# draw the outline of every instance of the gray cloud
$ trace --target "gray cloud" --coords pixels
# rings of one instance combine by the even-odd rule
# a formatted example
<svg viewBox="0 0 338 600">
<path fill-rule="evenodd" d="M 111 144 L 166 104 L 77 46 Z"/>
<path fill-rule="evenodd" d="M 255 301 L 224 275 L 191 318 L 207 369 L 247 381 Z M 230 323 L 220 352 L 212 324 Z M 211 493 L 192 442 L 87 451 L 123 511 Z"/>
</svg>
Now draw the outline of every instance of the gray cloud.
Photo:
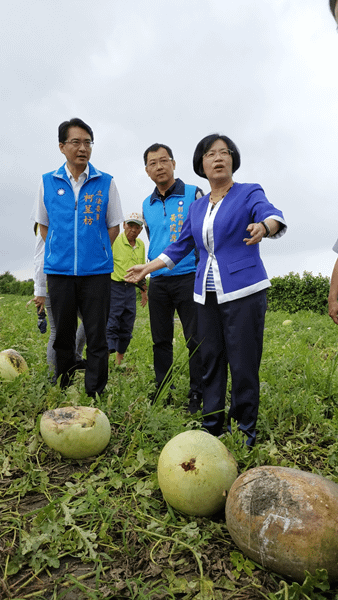
<svg viewBox="0 0 338 600">
<path fill-rule="evenodd" d="M 325 3 L 314 0 L 300 0 L 296 3 L 285 0 L 237 0 L 235 4 L 229 0 L 148 0 L 146 4 L 133 0 L 126 4 L 123 0 L 71 1 L 32 0 L 28 3 L 16 0 L 4 7 L 0 27 L 2 50 L 0 66 L 3 91 L 1 99 L 2 131 L 0 150 L 1 172 L 0 272 L 8 270 L 23 277 L 32 271 L 34 241 L 30 216 L 41 174 L 62 164 L 57 142 L 57 128 L 60 121 L 78 115 L 93 126 L 95 138 L 92 162 L 115 176 L 125 212 L 140 209 L 142 201 L 154 187 L 144 171 L 142 156 L 145 148 L 156 141 L 172 145 L 177 163 L 177 175 L 188 182 L 200 184 L 207 193 L 207 182 L 196 177 L 192 169 L 192 154 L 199 139 L 212 131 L 221 131 L 234 139 L 241 151 L 242 167 L 236 175 L 237 181 L 259 181 L 274 204 L 283 210 L 290 227 L 287 235 L 280 241 L 261 244 L 270 276 L 306 269 L 328 274 L 336 258 L 330 250 L 338 234 L 337 182 L 335 164 L 338 151 L 336 110 L 338 91 L 336 68 L 338 50 L 334 22 Z"/>
</svg>

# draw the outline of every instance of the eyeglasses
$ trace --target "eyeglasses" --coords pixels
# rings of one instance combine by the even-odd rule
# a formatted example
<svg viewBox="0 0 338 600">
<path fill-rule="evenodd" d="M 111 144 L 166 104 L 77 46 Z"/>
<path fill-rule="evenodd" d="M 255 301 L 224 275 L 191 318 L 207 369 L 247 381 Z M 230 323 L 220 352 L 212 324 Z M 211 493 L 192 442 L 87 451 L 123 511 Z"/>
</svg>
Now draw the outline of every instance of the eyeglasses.
<svg viewBox="0 0 338 600">
<path fill-rule="evenodd" d="M 153 160 L 146 164 L 147 168 L 152 169 L 156 167 L 158 163 L 161 166 L 165 167 L 169 165 L 169 163 L 174 159 L 170 158 L 162 158 L 157 161 Z"/>
<path fill-rule="evenodd" d="M 233 151 L 225 148 L 218 151 L 214 150 L 211 150 L 207 152 L 202 157 L 208 160 L 212 160 L 218 155 L 222 156 L 221 157 L 221 158 L 225 158 L 229 155 L 233 154 Z"/>
<path fill-rule="evenodd" d="M 93 145 L 94 143 L 93 141 L 85 140 L 71 139 L 73 140 L 65 141 L 64 144 L 70 144 L 75 148 L 79 148 L 82 144 L 84 145 L 86 149 L 90 149 Z"/>
</svg>

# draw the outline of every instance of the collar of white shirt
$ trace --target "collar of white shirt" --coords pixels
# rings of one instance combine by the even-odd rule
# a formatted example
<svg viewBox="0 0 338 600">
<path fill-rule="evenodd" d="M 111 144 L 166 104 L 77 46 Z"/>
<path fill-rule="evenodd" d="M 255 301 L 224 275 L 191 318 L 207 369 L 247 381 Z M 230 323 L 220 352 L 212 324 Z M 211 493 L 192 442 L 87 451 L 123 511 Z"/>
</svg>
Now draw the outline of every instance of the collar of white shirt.
<svg viewBox="0 0 338 600">
<path fill-rule="evenodd" d="M 67 175 L 69 179 L 75 196 L 76 202 L 77 202 L 80 191 L 81 188 L 85 181 L 89 175 L 89 166 L 87 163 L 86 169 L 82 172 L 77 181 L 75 179 L 68 168 L 66 163 L 65 167 Z"/>
<path fill-rule="evenodd" d="M 88 163 L 85 169 L 81 174 L 79 177 L 78 182 L 76 182 L 67 165 L 66 163 L 65 168 L 66 172 L 68 177 L 72 184 L 73 185 L 80 182 L 81 180 L 81 184 L 89 175 L 89 165 Z"/>
</svg>

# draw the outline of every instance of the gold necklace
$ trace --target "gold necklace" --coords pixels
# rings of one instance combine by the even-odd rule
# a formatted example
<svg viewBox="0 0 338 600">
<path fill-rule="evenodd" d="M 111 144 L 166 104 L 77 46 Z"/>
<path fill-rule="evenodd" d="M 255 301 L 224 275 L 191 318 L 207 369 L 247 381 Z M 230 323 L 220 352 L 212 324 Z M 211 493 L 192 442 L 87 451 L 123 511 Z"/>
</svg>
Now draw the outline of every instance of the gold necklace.
<svg viewBox="0 0 338 600">
<path fill-rule="evenodd" d="M 211 194 L 211 192 L 209 198 L 210 203 L 214 206 L 225 197 L 232 187 L 234 183 L 233 181 L 232 184 L 230 186 L 223 195 L 218 198 L 214 199 L 213 198 Z"/>
</svg>

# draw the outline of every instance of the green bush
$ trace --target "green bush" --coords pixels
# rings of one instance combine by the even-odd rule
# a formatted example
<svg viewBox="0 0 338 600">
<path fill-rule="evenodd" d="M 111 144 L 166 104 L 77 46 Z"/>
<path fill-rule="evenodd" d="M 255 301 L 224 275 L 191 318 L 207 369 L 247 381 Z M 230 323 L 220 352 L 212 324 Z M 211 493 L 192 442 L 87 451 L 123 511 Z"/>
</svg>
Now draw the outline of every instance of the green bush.
<svg viewBox="0 0 338 600">
<path fill-rule="evenodd" d="M 24 296 L 25 295 L 34 295 L 34 284 L 33 280 L 30 280 L 26 281 L 20 282 L 20 295 Z"/>
<path fill-rule="evenodd" d="M 301 277 L 298 273 L 291 272 L 283 277 L 277 277 L 271 278 L 271 286 L 267 291 L 268 309 L 274 311 L 282 310 L 290 313 L 294 313 L 300 310 L 309 310 L 324 315 L 327 311 L 327 300 L 329 292 L 330 283 L 330 279 L 321 275 L 315 276 L 310 272 L 305 271 Z"/>
<path fill-rule="evenodd" d="M 327 299 L 329 292 L 330 282 L 329 277 L 325 277 L 320 274 L 316 277 L 310 272 L 305 271 L 301 277 L 298 273 L 291 272 L 283 277 L 275 277 L 271 278 L 271 287 L 267 290 L 268 308 L 271 311 L 277 311 L 281 310 L 290 313 L 294 313 L 300 310 L 309 310 L 321 314 L 327 314 Z M 19 281 L 11 274 L 8 271 L 0 275 L 0 294 L 6 294 L 25 295 L 30 296 L 34 294 L 34 285 L 33 280 L 25 281 Z M 137 288 L 137 299 L 139 302 L 141 295 Z"/>
<path fill-rule="evenodd" d="M 4 294 L 27 295 L 34 295 L 34 284 L 33 280 L 25 281 L 21 281 L 17 280 L 14 276 L 7 271 L 3 274 L 0 275 L 0 294 Z"/>
<path fill-rule="evenodd" d="M 1 294 L 6 293 L 10 293 L 9 288 L 10 284 L 14 281 L 15 281 L 15 276 L 11 275 L 8 271 L 1 275 L 0 276 L 0 292 Z"/>
</svg>

